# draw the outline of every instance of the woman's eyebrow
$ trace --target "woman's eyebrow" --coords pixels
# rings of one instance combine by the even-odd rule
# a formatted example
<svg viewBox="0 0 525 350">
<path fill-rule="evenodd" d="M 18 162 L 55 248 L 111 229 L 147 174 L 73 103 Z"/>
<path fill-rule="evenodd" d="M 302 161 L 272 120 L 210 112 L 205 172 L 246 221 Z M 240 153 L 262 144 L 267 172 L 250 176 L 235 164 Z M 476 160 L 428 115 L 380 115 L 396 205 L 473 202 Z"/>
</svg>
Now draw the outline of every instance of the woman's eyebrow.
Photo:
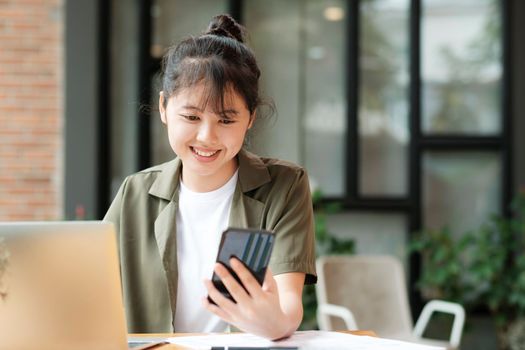
<svg viewBox="0 0 525 350">
<path fill-rule="evenodd" d="M 234 119 L 239 115 L 239 112 L 237 110 L 233 109 L 225 109 L 227 110 L 223 110 L 215 114 L 218 116 L 218 117 L 229 120 Z"/>
<path fill-rule="evenodd" d="M 237 115 L 240 113 L 235 109 L 226 109 L 224 110 L 222 110 L 215 113 L 218 115 Z M 186 105 L 182 106 L 183 109 L 194 110 L 199 112 L 203 112 L 203 109 L 193 105 Z"/>
<path fill-rule="evenodd" d="M 237 115 L 240 113 L 237 110 L 233 109 L 225 109 L 227 110 L 223 110 L 218 113 L 221 114 L 232 114 Z"/>
<path fill-rule="evenodd" d="M 196 106 L 190 105 L 185 105 L 181 107 L 184 109 L 193 110 L 195 110 L 200 112 L 204 111 L 202 109 Z"/>
</svg>

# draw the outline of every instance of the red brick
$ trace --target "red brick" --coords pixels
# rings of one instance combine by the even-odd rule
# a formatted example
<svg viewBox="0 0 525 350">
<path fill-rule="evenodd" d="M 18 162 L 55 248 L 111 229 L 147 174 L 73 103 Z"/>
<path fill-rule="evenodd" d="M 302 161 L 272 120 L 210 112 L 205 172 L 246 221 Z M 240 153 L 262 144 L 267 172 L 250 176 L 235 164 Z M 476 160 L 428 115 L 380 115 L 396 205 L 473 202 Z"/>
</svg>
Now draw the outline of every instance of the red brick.
<svg viewBox="0 0 525 350">
<path fill-rule="evenodd" d="M 63 185 L 57 181 L 62 178 L 60 158 L 62 153 L 63 111 L 63 58 L 63 0 L 10 0 L 0 2 L 0 220 L 39 220 L 60 219 L 62 190 Z"/>
</svg>

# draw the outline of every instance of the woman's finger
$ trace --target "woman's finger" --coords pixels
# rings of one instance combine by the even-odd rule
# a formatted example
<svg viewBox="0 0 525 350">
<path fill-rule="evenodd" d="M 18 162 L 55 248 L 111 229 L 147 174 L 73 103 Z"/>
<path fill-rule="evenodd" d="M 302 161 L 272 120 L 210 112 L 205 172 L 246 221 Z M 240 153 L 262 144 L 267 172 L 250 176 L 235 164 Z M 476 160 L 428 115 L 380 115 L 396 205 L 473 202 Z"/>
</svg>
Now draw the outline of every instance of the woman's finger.
<svg viewBox="0 0 525 350">
<path fill-rule="evenodd" d="M 230 314 L 235 311 L 236 304 L 232 301 L 223 295 L 213 284 L 209 279 L 204 281 L 209 297 L 211 298 L 218 308 L 222 309 L 226 313 Z M 212 303 L 209 304 L 214 305 L 212 304 Z"/>
<path fill-rule="evenodd" d="M 238 276 L 244 286 L 252 298 L 258 298 L 261 292 L 261 287 L 259 283 L 248 268 L 239 260 L 236 258 L 230 258 L 230 264 L 232 268 Z"/>
<path fill-rule="evenodd" d="M 272 292 L 277 290 L 277 283 L 269 267 L 268 267 L 266 271 L 265 277 L 262 289 L 264 290 L 262 291 Z"/>
<path fill-rule="evenodd" d="M 249 301 L 250 297 L 246 291 L 239 283 L 230 273 L 224 265 L 217 263 L 214 270 L 219 277 L 226 288 L 235 301 L 239 303 L 243 304 Z"/>
<path fill-rule="evenodd" d="M 216 305 L 210 302 L 207 297 L 203 297 L 202 300 L 202 304 L 204 308 L 213 313 L 228 323 L 232 323 L 232 319 L 228 313 Z"/>
</svg>

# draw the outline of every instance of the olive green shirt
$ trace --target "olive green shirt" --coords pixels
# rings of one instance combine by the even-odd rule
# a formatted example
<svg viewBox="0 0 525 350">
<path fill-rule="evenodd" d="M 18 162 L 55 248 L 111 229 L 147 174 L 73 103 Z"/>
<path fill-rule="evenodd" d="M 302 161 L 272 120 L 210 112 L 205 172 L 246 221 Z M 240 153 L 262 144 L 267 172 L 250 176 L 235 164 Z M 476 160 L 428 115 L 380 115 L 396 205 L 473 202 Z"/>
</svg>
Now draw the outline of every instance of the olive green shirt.
<svg viewBox="0 0 525 350">
<path fill-rule="evenodd" d="M 117 233 L 124 302 L 129 333 L 156 333 L 173 332 L 173 317 L 176 307 L 178 273 L 177 269 L 176 224 L 179 182 L 182 166 L 180 158 L 171 161 L 134 174 L 125 179 L 104 219 L 115 224 Z M 290 163 L 273 159 L 260 158 L 242 149 L 238 155 L 239 173 L 230 211 L 229 226 L 244 228 L 260 228 L 275 232 L 276 239 L 269 267 L 275 275 L 290 272 L 302 272 L 306 274 L 305 284 L 316 283 L 313 210 L 307 174 L 304 169 Z"/>
</svg>

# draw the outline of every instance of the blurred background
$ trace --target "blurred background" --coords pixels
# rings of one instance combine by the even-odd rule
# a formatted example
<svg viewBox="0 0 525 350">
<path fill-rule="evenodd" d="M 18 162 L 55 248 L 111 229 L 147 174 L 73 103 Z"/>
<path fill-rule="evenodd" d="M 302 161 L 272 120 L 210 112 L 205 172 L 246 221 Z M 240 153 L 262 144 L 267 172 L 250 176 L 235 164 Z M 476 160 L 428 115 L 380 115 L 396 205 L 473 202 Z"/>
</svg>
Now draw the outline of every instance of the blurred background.
<svg viewBox="0 0 525 350">
<path fill-rule="evenodd" d="M 229 13 L 245 25 L 249 33 L 248 44 L 256 52 L 262 71 L 262 93 L 276 103 L 277 115 L 260 121 L 248 147 L 260 155 L 282 158 L 306 166 L 321 204 L 338 203 L 337 209 L 326 214 L 326 229 L 338 239 L 354 241 L 354 253 L 395 255 L 401 259 L 406 269 L 413 308 L 417 309 L 420 296 L 415 284 L 422 273 L 420 259 L 409 252 L 410 242 L 416 232 L 447 227 L 454 240 L 478 228 L 494 214 L 510 217 L 509 203 L 525 188 L 525 138 L 519 133 L 525 131 L 525 2 L 517 0 L 117 0 L 108 1 L 0 0 L 0 221 L 33 220 L 101 219 L 124 177 L 143 168 L 174 158 L 157 112 L 158 78 L 161 57 L 168 47 L 189 34 L 201 34 L 214 14 Z M 480 319 L 478 329 L 491 329 L 483 308 L 473 314 Z"/>
</svg>

